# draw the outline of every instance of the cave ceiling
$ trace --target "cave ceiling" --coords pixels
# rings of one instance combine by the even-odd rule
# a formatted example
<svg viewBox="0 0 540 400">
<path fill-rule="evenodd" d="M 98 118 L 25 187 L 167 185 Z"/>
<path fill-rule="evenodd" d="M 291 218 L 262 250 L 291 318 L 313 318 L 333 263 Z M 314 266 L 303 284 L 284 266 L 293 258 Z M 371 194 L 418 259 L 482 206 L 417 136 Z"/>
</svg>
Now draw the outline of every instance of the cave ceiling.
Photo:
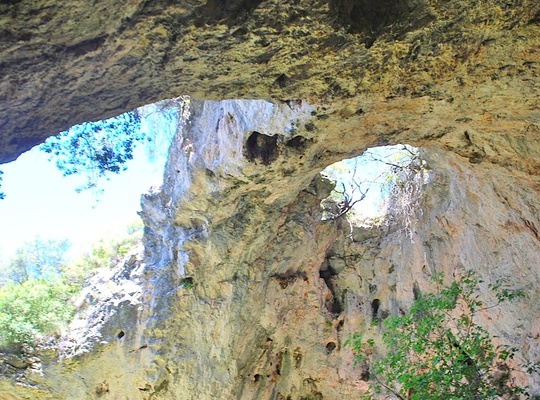
<svg viewBox="0 0 540 400">
<path fill-rule="evenodd" d="M 317 117 L 313 120 L 319 132 L 338 130 L 354 139 L 370 133 L 363 146 L 407 141 L 416 145 L 434 145 L 452 150 L 474 162 L 488 160 L 503 163 L 505 145 L 540 136 L 539 88 L 540 52 L 540 6 L 536 0 L 404 0 L 326 0 L 304 1 L 265 0 L 188 0 L 155 2 L 138 0 L 109 0 L 58 2 L 50 0 L 5 0 L 0 3 L 0 162 L 9 162 L 28 149 L 74 124 L 107 118 L 149 103 L 185 94 L 201 99 L 264 99 L 279 102 L 301 99 L 315 106 Z M 346 154 L 352 140 L 328 141 L 332 152 Z M 538 169 L 534 154 L 520 168 L 530 174 Z M 491 136 L 500 146 L 492 152 L 482 144 Z"/>
</svg>

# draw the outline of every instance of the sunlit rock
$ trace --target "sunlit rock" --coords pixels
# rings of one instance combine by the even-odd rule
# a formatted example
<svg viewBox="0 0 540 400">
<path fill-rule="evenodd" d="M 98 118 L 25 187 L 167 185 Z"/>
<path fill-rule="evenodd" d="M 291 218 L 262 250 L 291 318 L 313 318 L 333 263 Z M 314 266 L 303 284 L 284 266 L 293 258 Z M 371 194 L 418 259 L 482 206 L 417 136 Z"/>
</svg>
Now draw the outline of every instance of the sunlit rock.
<svg viewBox="0 0 540 400">
<path fill-rule="evenodd" d="M 540 219 L 538 79 L 540 61 L 538 28 L 539 2 L 528 0 L 513 5 L 500 1 L 408 1 L 386 14 L 380 5 L 398 2 L 340 1 L 291 2 L 263 1 L 152 2 L 111 5 L 106 1 L 46 7 L 30 1 L 13 1 L 0 3 L 0 24 L 3 36 L 0 55 L 0 160 L 7 161 L 49 136 L 79 122 L 102 119 L 153 101 L 185 94 L 194 97 L 191 122 L 172 142 L 163 188 L 143 199 L 145 225 L 144 256 L 118 268 L 109 293 L 105 280 L 94 305 L 85 305 L 92 318 L 76 327 L 78 345 L 85 350 L 74 357 L 42 355 L 40 373 L 10 366 L 0 384 L 0 397 L 34 399 L 315 399 L 358 398 L 368 384 L 366 365 L 354 365 L 350 350 L 342 346 L 348 334 L 360 331 L 368 337 L 380 337 L 379 320 L 408 308 L 417 290 L 430 290 L 430 276 L 441 271 L 449 281 L 466 269 L 475 269 L 484 281 L 481 295 L 493 302 L 486 285 L 498 279 L 525 292 L 525 299 L 483 312 L 480 322 L 502 342 L 518 346 L 520 362 L 539 362 L 540 312 Z M 332 163 L 360 155 L 368 148 L 403 143 L 420 149 L 431 176 L 410 204 L 385 223 L 359 227 L 342 217 L 324 220 L 320 202 L 331 193 L 331 185 L 318 174 Z M 540 378 L 515 375 L 517 380 L 540 392 Z"/>
</svg>

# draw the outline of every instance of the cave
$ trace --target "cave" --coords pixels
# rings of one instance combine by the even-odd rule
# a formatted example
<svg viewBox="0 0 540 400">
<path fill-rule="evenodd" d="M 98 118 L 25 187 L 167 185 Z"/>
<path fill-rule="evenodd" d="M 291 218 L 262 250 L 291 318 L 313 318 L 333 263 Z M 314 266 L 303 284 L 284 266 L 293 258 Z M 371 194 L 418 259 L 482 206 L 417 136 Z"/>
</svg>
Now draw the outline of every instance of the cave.
<svg viewBox="0 0 540 400">
<path fill-rule="evenodd" d="M 244 151 L 247 159 L 253 162 L 259 161 L 266 166 L 276 159 L 278 155 L 277 136 L 271 136 L 259 133 L 260 132 L 254 132 L 249 135 L 246 142 Z"/>
<path fill-rule="evenodd" d="M 436 290 L 433 278 L 442 274 L 447 283 L 472 268 L 482 279 L 478 294 L 493 304 L 489 285 L 501 280 L 507 289 L 522 288 L 525 297 L 486 311 L 477 319 L 491 335 L 519 349 L 518 362 L 538 362 L 539 274 L 540 157 L 538 108 L 540 64 L 539 3 L 532 0 L 510 3 L 496 0 L 478 2 L 415 0 L 228 1 L 124 2 L 114 8 L 105 0 L 62 7 L 21 0 L 0 2 L 0 89 L 0 162 L 7 163 L 48 138 L 84 122 L 102 121 L 159 101 L 190 96 L 190 120 L 173 132 L 161 188 L 142 195 L 143 245 L 139 254 L 111 268 L 109 281 L 89 281 L 86 296 L 77 301 L 77 321 L 58 332 L 56 349 L 25 348 L 27 355 L 0 348 L 5 367 L 0 370 L 0 397 L 17 398 L 214 398 L 258 399 L 289 395 L 293 398 L 360 398 L 359 380 L 373 381 L 368 366 L 353 366 L 351 349 L 342 345 L 353 332 L 381 335 L 384 324 L 370 325 L 376 319 L 406 311 L 421 294 Z M 393 202 L 403 212 L 365 222 L 354 221 L 350 212 L 328 218 L 323 205 L 337 185 L 320 173 L 333 164 L 361 156 L 368 149 L 406 144 L 420 151 L 426 172 L 412 203 Z M 523 380 L 537 396 L 540 392 L 540 377 L 524 375 Z"/>
<path fill-rule="evenodd" d="M 381 303 L 379 299 L 374 299 L 371 303 L 371 316 L 372 322 L 376 322 L 380 319 L 379 315 L 380 303 Z"/>
</svg>

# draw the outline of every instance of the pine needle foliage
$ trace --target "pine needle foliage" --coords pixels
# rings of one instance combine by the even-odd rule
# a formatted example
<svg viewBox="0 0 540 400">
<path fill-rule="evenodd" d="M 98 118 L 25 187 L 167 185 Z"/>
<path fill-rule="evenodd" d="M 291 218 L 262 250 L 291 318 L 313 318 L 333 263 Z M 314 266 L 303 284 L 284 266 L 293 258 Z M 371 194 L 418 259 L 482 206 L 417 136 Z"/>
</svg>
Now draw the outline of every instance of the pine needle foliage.
<svg viewBox="0 0 540 400">
<path fill-rule="evenodd" d="M 108 172 L 117 174 L 126 169 L 126 162 L 133 158 L 133 153 L 136 143 L 142 141 L 145 137 L 140 128 L 141 120 L 138 112 L 135 110 L 116 117 L 101 121 L 84 123 L 73 127 L 68 130 L 48 139 L 39 149 L 51 155 L 51 160 L 55 160 L 57 168 L 66 176 L 81 174 L 86 174 L 88 182 L 77 190 L 96 188 L 98 179 L 104 177 Z"/>
</svg>

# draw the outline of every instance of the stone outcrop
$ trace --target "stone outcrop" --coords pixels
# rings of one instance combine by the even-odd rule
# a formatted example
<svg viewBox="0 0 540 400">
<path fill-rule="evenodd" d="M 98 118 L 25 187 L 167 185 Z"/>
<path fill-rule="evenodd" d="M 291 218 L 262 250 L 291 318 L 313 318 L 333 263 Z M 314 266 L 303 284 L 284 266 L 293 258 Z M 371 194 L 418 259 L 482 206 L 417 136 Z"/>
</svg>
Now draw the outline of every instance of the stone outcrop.
<svg viewBox="0 0 540 400">
<path fill-rule="evenodd" d="M 192 118 L 186 129 L 178 134 L 171 147 L 162 190 L 144 197 L 145 255 L 117 268 L 106 287 L 95 281 L 97 303 L 86 304 L 80 315 L 95 316 L 88 325 L 73 325 L 66 352 L 77 356 L 68 358 L 43 356 L 41 371 L 13 372 L 27 387 L 0 381 L 0 397 L 35 399 L 273 399 L 280 400 L 354 398 L 367 386 L 367 370 L 353 364 L 350 350 L 342 348 L 345 336 L 358 330 L 377 338 L 381 331 L 371 323 L 410 305 L 415 288 L 429 291 L 429 276 L 440 271 L 449 279 L 472 267 L 487 284 L 501 278 L 509 287 L 524 289 L 526 298 L 482 315 L 482 323 L 503 342 L 517 344 L 523 361 L 540 361 L 540 271 L 540 197 L 539 31 L 540 7 L 536 1 L 395 1 L 337 0 L 308 2 L 269 0 L 150 2 L 52 4 L 23 0 L 0 3 L 0 27 L 3 37 L 0 60 L 0 161 L 8 161 L 48 136 L 79 122 L 105 118 L 145 103 L 183 94 L 192 95 Z M 320 203 L 332 187 L 317 175 L 327 164 L 360 154 L 368 147 L 406 142 L 420 148 L 433 175 L 406 213 L 372 228 L 351 227 L 345 219 L 321 221 Z M 540 377 L 518 378 L 540 391 Z M 229 98 L 260 99 L 214 101 Z"/>
<path fill-rule="evenodd" d="M 446 1 L 430 0 L 319 0 L 310 2 L 274 0 L 184 0 L 175 2 L 123 1 L 100 0 L 95 2 L 73 1 L 68 6 L 48 0 L 9 0 L 0 3 L 0 162 L 7 162 L 51 135 L 80 122 L 104 119 L 145 104 L 180 95 L 204 99 L 248 98 L 289 100 L 299 98 L 318 104 L 333 105 L 346 115 L 352 114 L 367 103 L 391 97 L 427 96 L 450 99 L 462 90 L 487 82 L 504 94 L 505 79 L 509 77 L 534 87 L 532 80 L 538 77 L 540 4 L 535 0 L 450 0 Z M 451 83 L 458 87 L 449 91 Z"/>
</svg>

